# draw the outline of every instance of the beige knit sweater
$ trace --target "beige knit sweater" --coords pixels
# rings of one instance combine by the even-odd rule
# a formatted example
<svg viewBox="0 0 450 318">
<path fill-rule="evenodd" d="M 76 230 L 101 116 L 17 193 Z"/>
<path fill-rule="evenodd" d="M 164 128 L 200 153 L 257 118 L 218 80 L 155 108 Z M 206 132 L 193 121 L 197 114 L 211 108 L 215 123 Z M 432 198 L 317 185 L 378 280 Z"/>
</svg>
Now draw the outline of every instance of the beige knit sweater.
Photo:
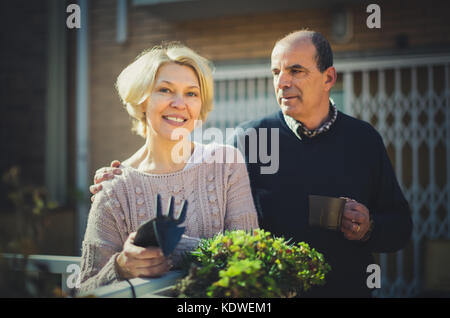
<svg viewBox="0 0 450 318">
<path fill-rule="evenodd" d="M 257 215 L 252 198 L 246 166 L 239 151 L 229 146 L 215 144 L 210 147 L 203 147 L 214 155 L 216 151 L 222 151 L 224 161 L 226 151 L 232 151 L 235 157 L 240 159 L 240 162 L 218 163 L 202 163 L 192 164 L 186 169 L 174 173 L 154 175 L 142 172 L 130 167 L 122 166 L 123 174 L 103 183 L 103 190 L 96 195 L 89 214 L 87 227 L 83 243 L 80 279 L 81 284 L 79 292 L 84 292 L 108 284 L 120 281 L 115 264 L 115 259 L 122 250 L 125 241 L 130 233 L 136 231 L 140 224 L 155 217 L 154 198 L 158 192 L 161 196 L 162 210 L 165 214 L 170 196 L 175 196 L 175 212 L 177 217 L 182 200 L 188 200 L 188 208 L 185 222 L 181 226 L 186 226 L 186 231 L 171 258 L 176 266 L 179 262 L 183 254 L 195 248 L 201 238 L 208 238 L 219 232 L 226 230 L 239 229 L 249 230 L 258 228 Z"/>
</svg>

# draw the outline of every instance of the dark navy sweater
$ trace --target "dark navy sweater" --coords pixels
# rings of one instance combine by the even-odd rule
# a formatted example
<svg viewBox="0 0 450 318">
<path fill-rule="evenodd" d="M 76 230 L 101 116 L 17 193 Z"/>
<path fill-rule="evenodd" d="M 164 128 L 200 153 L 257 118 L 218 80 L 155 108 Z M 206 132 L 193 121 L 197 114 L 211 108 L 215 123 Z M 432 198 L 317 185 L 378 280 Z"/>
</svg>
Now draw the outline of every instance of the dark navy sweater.
<svg viewBox="0 0 450 318">
<path fill-rule="evenodd" d="M 372 252 L 393 252 L 403 248 L 410 239 L 412 228 L 412 223 L 409 206 L 400 189 L 380 135 L 370 124 L 346 115 L 340 112 L 330 130 L 312 138 L 305 137 L 300 140 L 285 123 L 282 112 L 278 111 L 272 115 L 240 125 L 244 130 L 254 128 L 259 141 L 262 131 L 266 130 L 270 142 L 272 128 L 279 129 L 279 170 L 274 174 L 261 174 L 261 167 L 271 165 L 262 163 L 259 159 L 255 162 L 249 155 L 250 149 L 248 139 L 243 151 L 247 161 L 253 196 L 259 215 L 260 226 L 278 236 L 306 242 L 312 247 L 323 253 L 332 268 L 325 286 L 313 289 L 307 296 L 322 297 L 369 297 L 371 290 L 367 289 L 366 281 L 369 274 L 366 270 L 368 265 L 374 262 Z M 367 242 L 351 241 L 346 239 L 342 232 L 312 228 L 308 226 L 309 208 L 308 194 L 338 197 L 349 197 L 365 205 L 369 210 L 375 223 L 371 237 Z M 235 135 L 234 144 L 238 146 L 238 137 L 243 137 L 242 133 Z M 269 142 L 269 152 L 273 153 Z"/>
</svg>

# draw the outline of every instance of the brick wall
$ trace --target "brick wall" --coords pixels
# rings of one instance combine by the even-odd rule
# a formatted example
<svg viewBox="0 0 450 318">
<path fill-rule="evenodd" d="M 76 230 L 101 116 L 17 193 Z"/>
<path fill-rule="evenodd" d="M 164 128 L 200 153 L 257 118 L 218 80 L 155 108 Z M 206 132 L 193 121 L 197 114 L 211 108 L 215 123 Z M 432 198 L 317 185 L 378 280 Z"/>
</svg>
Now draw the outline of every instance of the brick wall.
<svg viewBox="0 0 450 318">
<path fill-rule="evenodd" d="M 203 55 L 214 61 L 253 59 L 267 59 L 270 55 L 274 42 L 288 32 L 305 27 L 319 31 L 331 40 L 331 9 L 309 9 L 286 12 L 224 17 L 178 22 L 169 22 L 152 15 L 151 7 L 129 7 L 128 24 L 128 42 L 122 45 L 116 43 L 116 1 L 96 0 L 90 2 L 91 8 L 90 24 L 91 30 L 91 90 L 90 94 L 91 110 L 90 116 L 91 174 L 99 167 L 109 164 L 112 159 L 125 159 L 143 143 L 143 139 L 132 135 L 128 115 L 121 107 L 117 94 L 114 90 L 114 82 L 121 70 L 143 50 L 163 41 L 177 40 L 183 42 Z M 367 2 L 351 7 L 354 17 L 354 36 L 348 43 L 342 44 L 332 43 L 333 51 L 340 52 L 399 51 L 396 45 L 397 35 L 407 35 L 410 48 L 433 48 L 450 45 L 450 24 L 446 23 L 449 6 L 448 1 L 434 1 L 432 6 L 421 0 L 409 1 L 377 1 L 381 8 L 381 29 L 367 29 L 366 24 L 367 15 L 366 10 Z"/>
<path fill-rule="evenodd" d="M 44 185 L 45 149 L 45 109 L 47 73 L 47 22 L 48 13 L 47 2 L 43 0 L 29 1 L 19 0 L 17 1 L 1 1 L 0 8 L 0 42 L 2 47 L 0 51 L 0 124 L 1 133 L 0 140 L 1 144 L 0 171 L 1 175 L 13 165 L 20 165 L 25 182 L 40 185 Z"/>
</svg>

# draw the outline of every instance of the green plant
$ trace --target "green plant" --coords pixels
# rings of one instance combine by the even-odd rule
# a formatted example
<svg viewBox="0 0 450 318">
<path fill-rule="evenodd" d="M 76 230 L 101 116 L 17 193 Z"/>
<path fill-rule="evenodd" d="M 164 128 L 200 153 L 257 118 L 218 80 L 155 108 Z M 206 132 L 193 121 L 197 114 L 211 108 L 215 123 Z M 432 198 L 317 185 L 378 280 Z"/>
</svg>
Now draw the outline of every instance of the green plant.
<svg viewBox="0 0 450 318">
<path fill-rule="evenodd" d="M 176 289 L 180 297 L 296 297 L 316 285 L 323 285 L 325 281 L 325 275 L 332 269 L 324 260 L 323 255 L 312 248 L 306 243 L 291 244 L 283 238 L 272 236 L 270 232 L 259 229 L 250 233 L 240 230 L 219 234 L 209 239 L 202 239 L 197 249 L 193 251 L 189 257 L 190 265 L 188 275 L 177 283 Z"/>
<path fill-rule="evenodd" d="M 14 233 L 13 237 L 9 238 L 9 244 L 5 247 L 8 252 L 13 252 L 17 253 L 30 254 L 37 253 L 40 248 L 48 221 L 48 215 L 57 207 L 57 203 L 47 199 L 47 192 L 45 188 L 32 185 L 26 185 L 22 184 L 20 176 L 20 167 L 14 166 L 7 171 L 3 176 L 3 182 L 8 188 L 7 196 L 12 205 L 14 211 L 16 231 Z"/>
<path fill-rule="evenodd" d="M 25 185 L 21 182 L 20 173 L 20 168 L 16 166 L 11 168 L 2 176 L 2 180 L 7 189 L 7 198 L 12 203 L 11 207 L 15 223 L 15 227 L 11 235 L 2 237 L 0 241 L 0 297 L 52 297 L 62 294 L 52 280 L 52 277 L 45 265 L 37 265 L 39 268 L 39 274 L 33 273 L 28 271 L 28 255 L 39 253 L 48 221 L 48 215 L 57 207 L 57 203 L 47 199 L 47 194 L 45 188 L 32 185 Z M 15 256 L 7 259 L 2 253 L 10 253 Z"/>
</svg>

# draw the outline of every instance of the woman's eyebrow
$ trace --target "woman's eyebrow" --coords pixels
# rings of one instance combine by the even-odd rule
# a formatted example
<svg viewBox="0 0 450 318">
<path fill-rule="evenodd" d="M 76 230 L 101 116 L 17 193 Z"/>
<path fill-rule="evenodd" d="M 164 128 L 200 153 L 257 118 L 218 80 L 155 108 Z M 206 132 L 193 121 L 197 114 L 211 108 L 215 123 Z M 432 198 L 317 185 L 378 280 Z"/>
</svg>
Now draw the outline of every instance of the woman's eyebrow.
<svg viewBox="0 0 450 318">
<path fill-rule="evenodd" d="M 169 85 L 173 85 L 175 84 L 171 82 L 166 80 L 160 80 L 162 81 L 158 84 L 160 84 L 164 83 Z M 198 85 L 192 85 L 188 86 L 188 88 L 195 88 L 200 89 Z"/>
</svg>

